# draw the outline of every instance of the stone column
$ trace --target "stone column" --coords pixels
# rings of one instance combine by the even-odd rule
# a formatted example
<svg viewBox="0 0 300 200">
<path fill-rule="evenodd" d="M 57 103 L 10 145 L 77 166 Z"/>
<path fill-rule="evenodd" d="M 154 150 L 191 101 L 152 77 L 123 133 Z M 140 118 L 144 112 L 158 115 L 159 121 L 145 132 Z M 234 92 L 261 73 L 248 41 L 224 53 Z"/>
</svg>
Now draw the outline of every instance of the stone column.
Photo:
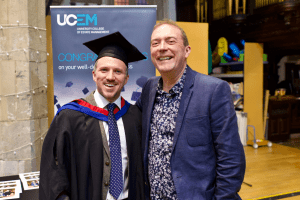
<svg viewBox="0 0 300 200">
<path fill-rule="evenodd" d="M 35 171 L 39 171 L 41 149 L 43 138 L 48 127 L 48 122 L 47 115 L 48 111 L 47 106 L 47 66 L 45 11 L 45 1 L 37 0 L 1 0 L 0 3 L 0 99 L 0 176 L 14 175 L 21 173 Z"/>
</svg>

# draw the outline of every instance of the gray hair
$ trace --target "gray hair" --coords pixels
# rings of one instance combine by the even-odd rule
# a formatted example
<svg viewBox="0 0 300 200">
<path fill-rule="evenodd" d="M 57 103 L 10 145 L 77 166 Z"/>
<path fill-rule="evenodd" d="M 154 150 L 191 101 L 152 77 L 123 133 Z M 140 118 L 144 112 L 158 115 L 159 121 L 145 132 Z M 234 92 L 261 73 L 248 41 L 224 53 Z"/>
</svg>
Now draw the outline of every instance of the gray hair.
<svg viewBox="0 0 300 200">
<path fill-rule="evenodd" d="M 181 32 L 184 45 L 184 46 L 188 46 L 189 44 L 188 39 L 184 30 L 172 20 L 168 19 L 165 19 L 157 23 L 154 27 L 152 32 L 157 28 L 162 25 L 167 24 L 172 25 L 178 28 Z"/>
</svg>

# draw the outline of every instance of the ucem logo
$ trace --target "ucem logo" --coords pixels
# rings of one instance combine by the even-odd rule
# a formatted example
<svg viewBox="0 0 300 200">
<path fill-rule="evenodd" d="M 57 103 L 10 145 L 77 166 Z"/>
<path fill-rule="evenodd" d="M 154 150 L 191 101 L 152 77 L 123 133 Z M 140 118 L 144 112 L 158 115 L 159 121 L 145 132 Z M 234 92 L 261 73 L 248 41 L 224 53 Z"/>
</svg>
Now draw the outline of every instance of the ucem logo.
<svg viewBox="0 0 300 200">
<path fill-rule="evenodd" d="M 66 14 L 65 13 L 62 21 L 60 14 L 57 14 L 57 21 L 58 25 L 63 26 L 65 26 L 67 23 L 69 26 L 73 26 L 77 24 L 77 26 L 89 26 L 89 22 L 90 23 L 94 22 L 95 27 L 97 24 L 97 14 L 94 14 L 92 17 L 88 14 L 76 14 L 78 15 L 70 14 L 68 15 Z"/>
</svg>

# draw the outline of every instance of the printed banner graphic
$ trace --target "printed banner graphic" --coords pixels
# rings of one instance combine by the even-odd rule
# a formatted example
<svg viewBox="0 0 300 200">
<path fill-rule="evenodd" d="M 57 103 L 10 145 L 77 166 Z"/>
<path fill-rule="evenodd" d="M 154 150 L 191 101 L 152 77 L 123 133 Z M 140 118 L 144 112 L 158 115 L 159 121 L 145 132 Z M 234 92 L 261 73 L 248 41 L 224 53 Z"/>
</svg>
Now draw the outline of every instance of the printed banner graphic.
<svg viewBox="0 0 300 200">
<path fill-rule="evenodd" d="M 145 55 L 146 59 L 129 64 L 128 68 L 129 72 L 129 80 L 123 89 L 121 95 L 130 103 L 134 104 L 140 95 L 143 86 L 150 77 L 155 76 L 155 69 L 151 61 L 150 54 L 150 39 L 153 27 L 156 22 L 156 6 L 87 6 L 83 7 L 69 6 L 51 6 L 51 13 L 52 36 L 53 58 L 54 88 L 54 104 L 55 114 L 62 105 L 70 102 L 75 99 L 84 98 L 96 89 L 96 85 L 92 78 L 92 71 L 97 55 L 88 49 L 83 43 L 119 31 L 128 41 L 134 45 Z"/>
</svg>

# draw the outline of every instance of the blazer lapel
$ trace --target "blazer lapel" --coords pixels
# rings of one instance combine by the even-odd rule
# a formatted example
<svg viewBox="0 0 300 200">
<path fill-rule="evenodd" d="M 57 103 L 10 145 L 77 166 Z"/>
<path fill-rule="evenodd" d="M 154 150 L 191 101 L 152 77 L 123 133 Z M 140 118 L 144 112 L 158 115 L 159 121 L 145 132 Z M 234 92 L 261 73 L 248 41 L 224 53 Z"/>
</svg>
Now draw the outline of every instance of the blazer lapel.
<svg viewBox="0 0 300 200">
<path fill-rule="evenodd" d="M 106 136 L 105 130 L 103 125 L 103 121 L 101 121 L 99 120 L 100 131 L 102 136 L 103 146 L 105 150 L 106 155 L 107 153 L 108 158 L 110 158 L 110 153 L 108 143 Z M 94 106 L 97 106 L 96 102 L 94 98 L 94 92 L 96 91 L 93 91 L 89 96 L 84 99 L 89 103 Z"/>
<path fill-rule="evenodd" d="M 148 113 L 148 115 L 146 117 L 146 134 L 145 136 L 143 135 L 142 141 L 144 141 L 146 142 L 142 145 L 145 146 L 145 150 L 144 153 L 144 159 L 145 163 L 147 163 L 149 139 L 150 139 L 150 125 L 153 108 L 154 103 L 156 94 L 157 85 L 160 78 L 161 77 L 157 77 L 152 83 L 151 87 L 150 85 L 149 98 L 147 104 L 147 108 L 146 112 L 142 112 L 144 113 Z"/>
<path fill-rule="evenodd" d="M 196 75 L 196 72 L 192 70 L 188 65 L 187 67 L 186 76 L 182 94 L 181 99 L 181 100 L 176 121 L 175 129 L 174 134 L 174 138 L 172 151 L 173 153 L 174 148 L 175 148 L 180 131 L 183 121 L 184 116 L 191 97 L 192 97 L 193 92 L 191 88 L 193 87 L 194 83 L 194 79 Z"/>
</svg>

